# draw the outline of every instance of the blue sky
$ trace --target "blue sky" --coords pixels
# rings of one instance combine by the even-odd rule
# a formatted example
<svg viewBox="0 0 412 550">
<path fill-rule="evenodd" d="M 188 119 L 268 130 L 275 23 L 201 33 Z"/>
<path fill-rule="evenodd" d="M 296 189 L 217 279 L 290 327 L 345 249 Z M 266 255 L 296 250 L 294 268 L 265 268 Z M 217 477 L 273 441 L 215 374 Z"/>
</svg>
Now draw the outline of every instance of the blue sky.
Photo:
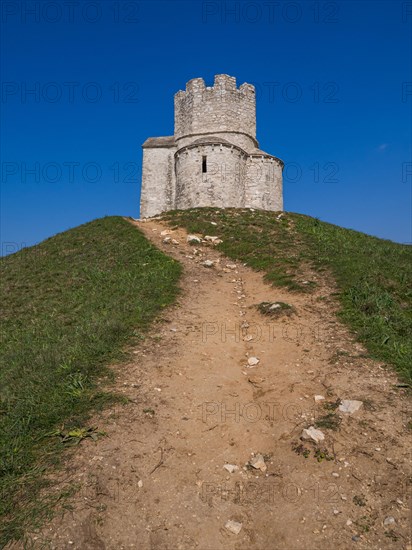
<svg viewBox="0 0 412 550">
<path fill-rule="evenodd" d="M 236 76 L 238 83 L 252 82 L 257 88 L 257 135 L 261 148 L 285 160 L 284 187 L 285 209 L 400 242 L 411 242 L 411 120 L 412 94 L 411 53 L 412 2 L 393 1 L 286 2 L 280 1 L 85 1 L 74 2 L 54 1 L 4 1 L 1 5 L 2 44 L 1 237 L 3 254 L 38 242 L 58 232 L 105 215 L 138 215 L 142 156 L 141 145 L 147 137 L 173 134 L 173 96 L 190 78 L 201 77 L 211 86 L 214 74 L 225 73 Z"/>
</svg>

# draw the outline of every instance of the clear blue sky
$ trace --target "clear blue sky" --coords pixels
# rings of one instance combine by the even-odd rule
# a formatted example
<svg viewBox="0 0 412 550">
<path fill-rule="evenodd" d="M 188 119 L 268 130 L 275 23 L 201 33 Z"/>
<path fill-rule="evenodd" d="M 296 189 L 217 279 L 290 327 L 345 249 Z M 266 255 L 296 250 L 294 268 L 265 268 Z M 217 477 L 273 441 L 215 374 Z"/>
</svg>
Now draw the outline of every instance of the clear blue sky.
<svg viewBox="0 0 412 550">
<path fill-rule="evenodd" d="M 400 242 L 411 242 L 411 122 L 412 100 L 411 48 L 412 2 L 384 1 L 294 2 L 272 1 L 133 1 L 23 2 L 2 1 L 2 115 L 1 240 L 4 254 L 23 244 L 30 245 L 63 230 L 105 215 L 130 215 L 138 218 L 142 154 L 141 145 L 147 137 L 173 134 L 173 94 L 191 78 L 202 77 L 211 86 L 214 74 L 226 73 L 237 77 L 238 84 L 251 81 L 257 88 L 257 135 L 261 148 L 285 160 L 284 185 L 285 210 L 313 215 L 323 220 Z"/>
</svg>

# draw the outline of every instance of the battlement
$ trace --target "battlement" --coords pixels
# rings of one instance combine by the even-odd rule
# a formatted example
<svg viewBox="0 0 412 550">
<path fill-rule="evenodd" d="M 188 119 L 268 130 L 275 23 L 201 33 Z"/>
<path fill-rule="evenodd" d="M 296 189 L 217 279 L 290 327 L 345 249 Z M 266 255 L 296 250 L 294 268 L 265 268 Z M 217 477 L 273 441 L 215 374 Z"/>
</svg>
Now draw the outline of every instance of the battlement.
<svg viewBox="0 0 412 550">
<path fill-rule="evenodd" d="M 185 94 L 202 94 L 206 91 L 219 92 L 223 90 L 230 92 L 241 92 L 241 94 L 254 94 L 255 90 L 254 86 L 245 82 L 237 88 L 236 78 L 225 74 L 220 74 L 216 76 L 215 74 L 213 87 L 207 87 L 203 78 L 194 78 L 186 83 L 185 91 L 180 90 L 174 95 L 180 98 L 187 96 Z"/>
<path fill-rule="evenodd" d="M 252 84 L 244 83 L 237 89 L 236 78 L 225 74 L 215 75 L 213 87 L 208 87 L 202 78 L 195 78 L 187 82 L 185 91 L 180 91 L 175 94 L 175 135 L 176 139 L 198 134 L 222 132 L 237 132 L 249 135 L 252 139 L 256 139 L 256 120 L 255 89 Z"/>
</svg>

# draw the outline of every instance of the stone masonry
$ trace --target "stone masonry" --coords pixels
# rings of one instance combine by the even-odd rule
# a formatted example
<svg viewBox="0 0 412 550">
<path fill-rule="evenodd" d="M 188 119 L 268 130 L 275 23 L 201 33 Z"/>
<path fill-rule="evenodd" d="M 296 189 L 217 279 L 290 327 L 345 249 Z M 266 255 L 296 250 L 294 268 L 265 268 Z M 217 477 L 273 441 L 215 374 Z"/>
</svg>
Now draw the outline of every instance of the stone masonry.
<svg viewBox="0 0 412 550">
<path fill-rule="evenodd" d="M 278 211 L 283 210 L 282 177 L 283 163 L 280 159 L 261 150 L 256 139 L 256 102 L 254 85 L 244 83 L 237 89 L 236 78 L 224 74 L 215 76 L 213 87 L 207 87 L 202 78 L 191 79 L 186 85 L 186 90 L 176 92 L 174 100 L 175 117 L 174 126 L 174 136 L 150 138 L 143 143 L 143 169 L 140 217 L 151 217 L 168 210 L 207 206 L 249 208 Z"/>
</svg>

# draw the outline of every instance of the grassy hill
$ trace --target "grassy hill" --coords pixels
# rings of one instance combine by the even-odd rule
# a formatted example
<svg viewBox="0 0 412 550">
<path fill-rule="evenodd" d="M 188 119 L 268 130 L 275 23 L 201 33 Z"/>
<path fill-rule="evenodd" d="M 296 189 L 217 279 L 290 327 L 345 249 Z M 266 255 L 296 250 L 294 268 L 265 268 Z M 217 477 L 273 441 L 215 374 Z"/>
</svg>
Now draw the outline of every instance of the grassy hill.
<svg viewBox="0 0 412 550">
<path fill-rule="evenodd" d="M 0 405 L 0 520 L 1 524 L 0 547 L 12 537 L 19 537 L 24 526 L 47 512 L 47 505 L 35 499 L 42 484 L 41 475 L 56 459 L 64 443 L 61 437 L 48 437 L 57 430 L 67 435 L 70 431 L 83 428 L 88 412 L 112 401 L 116 397 L 96 386 L 100 377 L 110 375 L 109 363 L 121 359 L 121 348 L 133 339 L 139 338 L 159 311 L 173 301 L 176 295 L 180 268 L 178 263 L 168 258 L 149 243 L 137 229 L 120 217 L 107 217 L 59 234 L 37 245 L 2 259 L 0 263 L 1 298 Z M 83 433 L 74 431 L 69 441 L 76 441 Z"/>
<path fill-rule="evenodd" d="M 340 316 L 356 333 L 358 337 L 367 347 L 371 356 L 394 366 L 407 383 L 412 381 L 412 247 L 398 244 L 323 222 L 304 215 L 285 213 L 281 215 L 272 212 L 228 209 L 203 208 L 169 213 L 165 216 L 171 223 L 184 227 L 190 232 L 220 236 L 224 242 L 217 246 L 222 252 L 231 258 L 244 261 L 253 268 L 264 271 L 266 280 L 298 292 L 309 292 L 315 285 L 314 281 L 307 281 L 302 268 L 306 265 L 320 273 L 325 272 L 333 274 L 337 284 L 341 308 Z"/>
<path fill-rule="evenodd" d="M 176 298 L 180 266 L 151 245 L 138 230 L 122 218 L 108 217 L 72 229 L 0 261 L 1 306 L 0 397 L 0 519 L 3 525 L 0 535 L 0 547 L 12 538 L 19 537 L 25 528 L 40 520 L 49 511 L 51 503 L 37 498 L 43 483 L 42 473 L 58 460 L 59 453 L 67 443 L 91 434 L 84 432 L 90 412 L 117 399 L 104 388 L 102 378 L 111 378 L 110 363 L 121 360 L 125 345 L 140 339 L 156 315 Z M 322 222 L 304 215 L 245 210 L 205 208 L 167 213 L 164 217 L 173 225 L 186 227 L 189 232 L 220 236 L 223 242 L 217 247 L 228 256 L 263 272 L 267 280 L 296 292 L 310 293 L 317 283 L 307 276 L 308 269 L 335 278 L 341 305 L 341 317 L 357 334 L 372 356 L 394 367 L 407 382 L 412 382 L 411 248 Z"/>
</svg>

